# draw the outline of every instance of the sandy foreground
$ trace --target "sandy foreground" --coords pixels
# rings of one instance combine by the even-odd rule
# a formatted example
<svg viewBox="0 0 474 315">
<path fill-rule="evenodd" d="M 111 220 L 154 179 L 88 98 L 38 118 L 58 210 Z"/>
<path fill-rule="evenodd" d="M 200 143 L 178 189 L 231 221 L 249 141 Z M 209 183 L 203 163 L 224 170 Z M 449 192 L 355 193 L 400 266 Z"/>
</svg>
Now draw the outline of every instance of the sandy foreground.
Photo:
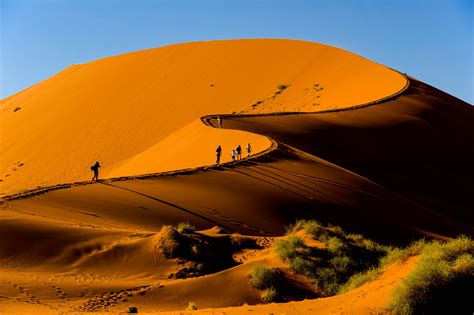
<svg viewBox="0 0 474 315">
<path fill-rule="evenodd" d="M 389 267 L 375 280 L 340 296 L 261 306 L 261 293 L 249 285 L 248 273 L 256 262 L 284 268 L 271 247 L 293 221 L 305 218 L 331 223 L 383 243 L 401 245 L 421 237 L 447 238 L 463 234 L 474 236 L 472 206 L 472 182 L 474 149 L 474 111 L 470 105 L 428 85 L 343 50 L 314 43 L 280 40 L 244 40 L 182 44 L 122 55 L 72 67 L 1 102 L 0 122 L 2 134 L 0 162 L 1 190 L 4 196 L 0 206 L 0 313 L 34 314 L 39 313 L 123 312 L 133 305 L 141 312 L 160 312 L 222 314 L 365 314 L 385 312 L 392 289 L 413 270 L 417 257 Z M 183 279 L 169 278 L 184 266 L 178 259 L 167 259 L 156 250 L 162 227 L 187 221 L 201 231 L 196 237 L 218 239 L 235 232 L 254 238 L 260 248 L 241 251 L 222 247 L 214 257 L 221 268 L 215 273 Z M 252 142 L 253 157 L 230 164 L 229 148 Z M 97 159 L 104 165 L 100 182 L 90 183 L 89 165 Z M 225 149 L 222 166 L 213 166 L 217 142 Z M 189 302 L 195 302 L 199 311 L 185 311 Z M 222 117 L 222 129 L 218 126 L 216 113 Z"/>
</svg>

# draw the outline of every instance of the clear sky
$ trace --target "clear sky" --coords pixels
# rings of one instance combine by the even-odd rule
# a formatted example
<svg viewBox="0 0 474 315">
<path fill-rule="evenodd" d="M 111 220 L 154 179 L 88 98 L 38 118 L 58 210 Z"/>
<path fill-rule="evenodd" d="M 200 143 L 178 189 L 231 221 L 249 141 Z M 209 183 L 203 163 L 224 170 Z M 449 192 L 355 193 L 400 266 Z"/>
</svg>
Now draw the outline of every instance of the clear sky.
<svg viewBox="0 0 474 315">
<path fill-rule="evenodd" d="M 406 73 L 473 104 L 473 0 L 462 1 L 450 0 L 358 0 L 329 0 L 325 1 L 277 0 L 166 1 L 152 0 L 0 0 L 1 6 L 0 34 L 1 38 L 0 98 L 4 98 L 52 75 L 72 64 L 82 63 L 113 55 L 175 43 L 220 39 L 253 38 L 284 38 L 308 40 L 332 45 L 348 50 Z"/>
</svg>

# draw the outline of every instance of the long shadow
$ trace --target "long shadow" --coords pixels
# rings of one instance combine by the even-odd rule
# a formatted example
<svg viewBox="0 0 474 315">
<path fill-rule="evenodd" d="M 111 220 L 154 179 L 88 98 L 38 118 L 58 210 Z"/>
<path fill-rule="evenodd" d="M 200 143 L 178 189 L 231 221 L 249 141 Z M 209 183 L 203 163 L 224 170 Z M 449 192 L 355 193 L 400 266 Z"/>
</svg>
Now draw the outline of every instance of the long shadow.
<svg viewBox="0 0 474 315">
<path fill-rule="evenodd" d="M 273 166 L 268 165 L 267 163 L 263 163 L 254 161 L 248 161 L 248 163 L 258 166 L 261 166 L 265 168 L 269 168 L 286 173 L 293 175 L 309 182 L 316 185 L 317 184 L 312 181 L 308 179 L 332 185 L 350 190 L 357 192 L 379 199 L 383 199 L 382 197 L 363 190 L 359 189 L 355 187 L 338 182 L 332 180 L 326 179 L 319 177 L 306 174 L 303 174 L 286 170 L 281 169 Z M 265 170 L 276 175 L 278 175 L 274 173 L 267 170 Z M 279 160 L 273 159 L 277 162 Z M 271 158 L 273 157 L 268 157 Z"/>
<path fill-rule="evenodd" d="M 337 199 L 315 188 L 309 186 L 287 177 L 284 177 L 283 175 L 272 172 L 266 169 L 261 170 L 261 172 L 255 169 L 259 169 L 258 166 L 256 166 L 250 170 L 262 175 L 289 185 L 301 190 L 310 194 L 315 193 L 319 194 L 327 198 L 336 202 L 340 202 Z M 333 193 L 337 194 L 337 192 L 318 184 L 312 182 L 312 184 L 317 186 L 321 188 L 325 188 Z M 275 176 L 268 175 L 263 172 L 267 172 Z M 297 186 L 305 187 L 307 190 L 303 189 Z"/>
<path fill-rule="evenodd" d="M 199 218 L 203 220 L 213 224 L 224 228 L 232 232 L 235 232 L 234 229 L 228 227 L 218 222 L 208 218 L 204 216 L 187 209 L 180 206 L 164 200 L 145 194 L 135 190 L 103 182 L 99 182 L 101 184 L 121 189 L 137 194 L 156 201 L 182 211 Z"/>
<path fill-rule="evenodd" d="M 291 190 L 281 186 L 277 184 L 256 176 L 252 175 L 246 173 L 241 170 L 234 169 L 234 171 L 241 174 L 262 182 L 263 182 L 276 187 L 287 192 L 304 199 L 304 200 L 308 201 L 308 200 L 318 204 L 320 205 L 322 204 L 318 201 L 302 194 Z M 300 188 L 296 187 L 296 188 L 305 192 L 308 192 Z M 291 186 L 293 185 L 287 184 Z"/>
</svg>

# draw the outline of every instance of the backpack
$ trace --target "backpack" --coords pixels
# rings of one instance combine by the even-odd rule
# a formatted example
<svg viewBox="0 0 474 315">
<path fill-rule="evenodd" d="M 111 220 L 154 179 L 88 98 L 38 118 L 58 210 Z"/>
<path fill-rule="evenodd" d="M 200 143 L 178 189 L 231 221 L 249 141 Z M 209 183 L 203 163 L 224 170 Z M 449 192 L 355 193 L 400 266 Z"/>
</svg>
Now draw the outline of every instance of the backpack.
<svg viewBox="0 0 474 315">
<path fill-rule="evenodd" d="M 94 171 L 95 169 L 95 165 L 93 165 L 90 167 L 91 171 Z"/>
</svg>

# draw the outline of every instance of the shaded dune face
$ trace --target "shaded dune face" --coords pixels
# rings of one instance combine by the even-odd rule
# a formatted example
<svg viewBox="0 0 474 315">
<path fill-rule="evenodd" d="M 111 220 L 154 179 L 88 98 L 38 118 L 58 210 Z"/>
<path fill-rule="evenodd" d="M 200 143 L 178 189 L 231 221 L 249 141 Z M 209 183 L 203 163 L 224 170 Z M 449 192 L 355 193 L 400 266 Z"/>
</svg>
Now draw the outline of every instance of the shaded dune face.
<svg viewBox="0 0 474 315">
<path fill-rule="evenodd" d="M 114 177 L 187 168 L 211 164 L 215 161 L 214 150 L 219 142 L 224 148 L 223 161 L 229 161 L 230 148 L 249 142 L 253 143 L 255 152 L 265 150 L 270 144 L 266 138 L 237 131 L 217 132 L 202 125 L 198 118 L 207 114 L 241 112 L 255 113 L 280 111 L 311 111 L 350 106 L 376 100 L 399 91 L 406 84 L 403 77 L 383 66 L 337 48 L 309 42 L 284 40 L 237 40 L 203 42 L 174 45 L 116 56 L 70 67 L 54 76 L 2 101 L 0 116 L 2 139 L 0 143 L 0 193 L 9 194 L 22 190 L 68 182 L 91 179 L 89 167 L 98 159 L 102 164 L 101 177 Z M 260 100 L 259 106 L 251 106 Z M 279 85 L 289 86 L 282 90 Z"/>
<path fill-rule="evenodd" d="M 248 40 L 185 44 L 119 56 L 68 69 L 52 78 L 3 101 L 1 116 L 2 130 L 2 165 L 15 162 L 16 171 L 3 180 L 3 193 L 27 185 L 66 183 L 45 190 L 4 199 L 0 205 L 0 310 L 22 313 L 100 311 L 124 312 L 129 305 L 137 305 L 140 311 L 184 310 L 188 302 L 193 301 L 201 308 L 255 304 L 261 301 L 260 292 L 248 285 L 248 274 L 254 263 L 282 266 L 269 246 L 294 220 L 306 218 L 341 226 L 350 233 L 359 233 L 385 244 L 405 244 L 424 236 L 444 238 L 464 234 L 474 236 L 471 202 L 474 152 L 474 111 L 470 105 L 414 79 L 407 81 L 400 74 L 342 50 L 313 43 L 273 40 Z M 179 280 L 168 279 L 182 267 L 178 260 L 165 258 L 157 248 L 161 227 L 187 221 L 200 230 L 220 226 L 223 231 L 255 236 L 268 246 L 241 264 L 206 276 Z M 315 309 L 340 309 L 340 303 L 351 301 L 344 309 L 366 311 L 384 307 L 392 287 L 410 271 L 415 262 L 411 260 L 401 266 L 395 266 L 373 283 L 337 297 L 304 302 L 304 308 L 314 308 L 307 303 L 321 302 Z M 247 141 L 254 144 L 255 153 L 266 152 L 244 161 L 168 174 L 145 175 L 159 171 L 213 164 L 215 141 L 226 149 Z M 114 177 L 95 183 L 66 184 L 84 178 L 83 171 L 98 155 L 105 164 L 102 174 Z M 303 104 L 316 97 L 312 90 L 333 101 L 315 108 Z M 215 113 L 229 113 L 239 111 L 242 115 L 223 115 L 223 129 L 216 128 Z M 271 100 L 279 83 L 290 85 Z M 298 305 L 288 303 L 289 311 L 298 312 Z M 375 101 L 372 105 L 351 109 L 346 108 Z M 252 103 L 259 98 L 266 100 L 252 108 Z M 324 90 L 312 85 L 323 81 Z M 292 112 L 277 115 L 273 111 Z M 11 131 L 18 125 L 18 135 Z M 131 69 L 125 76 L 122 69 Z M 330 87 L 339 92 L 330 94 Z"/>
<path fill-rule="evenodd" d="M 451 216 L 461 221 L 474 222 L 471 197 L 474 185 L 473 179 L 474 171 L 472 161 L 474 154 L 474 108 L 466 103 L 417 80 L 411 79 L 409 88 L 396 98 L 378 105 L 365 107 L 352 111 L 329 113 L 236 118 L 229 121 L 229 127 L 263 134 L 301 150 L 329 161 L 376 182 L 417 202 Z"/>
</svg>

